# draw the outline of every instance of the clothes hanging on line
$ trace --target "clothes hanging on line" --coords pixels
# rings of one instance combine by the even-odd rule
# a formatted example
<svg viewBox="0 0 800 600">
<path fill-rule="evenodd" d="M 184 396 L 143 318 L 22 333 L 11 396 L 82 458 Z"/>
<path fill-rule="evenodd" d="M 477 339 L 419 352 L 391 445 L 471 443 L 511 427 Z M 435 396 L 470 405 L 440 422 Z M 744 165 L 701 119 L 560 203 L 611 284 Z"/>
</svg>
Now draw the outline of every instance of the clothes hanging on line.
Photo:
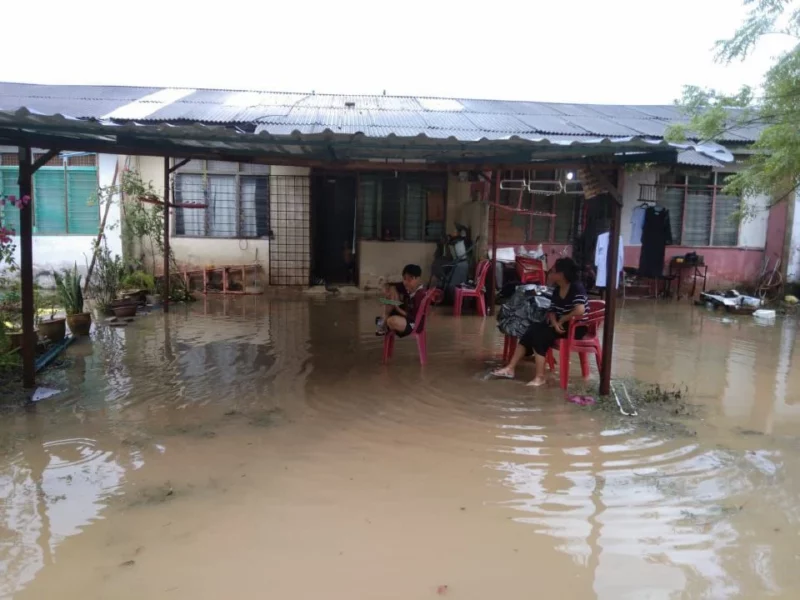
<svg viewBox="0 0 800 600">
<path fill-rule="evenodd" d="M 663 275 L 665 252 L 665 246 L 673 244 L 670 222 L 669 211 L 661 206 L 651 206 L 646 209 L 641 241 L 642 243 L 638 273 L 641 277 L 659 277 Z"/>
<path fill-rule="evenodd" d="M 596 279 L 595 285 L 600 288 L 607 287 L 607 259 L 609 248 L 610 233 L 606 232 L 599 235 L 597 239 L 595 253 Z M 622 272 L 624 263 L 623 252 L 623 239 L 620 235 L 618 245 L 617 276 L 619 285 L 619 278 Z"/>
<path fill-rule="evenodd" d="M 640 205 L 634 208 L 630 221 L 631 227 L 631 234 L 630 243 L 633 245 L 640 245 L 642 242 L 642 236 L 647 206 Z"/>
</svg>

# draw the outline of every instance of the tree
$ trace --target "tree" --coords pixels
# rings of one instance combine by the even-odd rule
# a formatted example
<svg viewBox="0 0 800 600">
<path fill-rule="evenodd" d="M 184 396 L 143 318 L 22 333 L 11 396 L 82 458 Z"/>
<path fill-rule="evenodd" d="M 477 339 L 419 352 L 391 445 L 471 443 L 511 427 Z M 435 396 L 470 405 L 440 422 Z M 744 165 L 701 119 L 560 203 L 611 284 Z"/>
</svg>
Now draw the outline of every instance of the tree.
<svg viewBox="0 0 800 600">
<path fill-rule="evenodd" d="M 744 85 L 737 94 L 725 94 L 712 89 L 685 85 L 682 98 L 676 102 L 690 118 L 687 126 L 673 125 L 666 134 L 667 139 L 675 141 L 691 138 L 707 140 L 718 140 L 726 131 L 743 127 L 758 127 L 760 131 L 756 142 L 748 149 L 751 153 L 743 170 L 727 180 L 726 192 L 741 197 L 760 194 L 770 195 L 776 204 L 794 193 L 800 184 L 800 8 L 795 0 L 743 0 L 750 8 L 747 18 L 730 39 L 718 41 L 715 46 L 717 62 L 725 63 L 745 59 L 765 35 L 791 36 L 797 43 L 789 51 L 778 57 L 764 77 L 762 94 L 758 97 L 750 87 Z"/>
</svg>

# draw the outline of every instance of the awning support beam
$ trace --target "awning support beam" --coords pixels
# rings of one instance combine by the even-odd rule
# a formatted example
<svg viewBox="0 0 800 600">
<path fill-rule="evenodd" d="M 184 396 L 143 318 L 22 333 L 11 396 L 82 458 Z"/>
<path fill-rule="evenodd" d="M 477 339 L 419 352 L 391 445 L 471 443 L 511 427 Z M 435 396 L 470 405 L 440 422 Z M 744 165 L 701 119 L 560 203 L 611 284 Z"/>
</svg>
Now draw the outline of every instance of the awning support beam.
<svg viewBox="0 0 800 600">
<path fill-rule="evenodd" d="M 33 161 L 30 146 L 21 146 L 18 150 L 19 176 L 19 198 L 29 197 L 29 201 L 20 208 L 20 259 L 22 321 L 23 341 L 22 339 L 23 386 L 28 389 L 35 387 L 35 364 L 37 340 L 35 330 L 35 317 L 32 239 L 33 233 L 33 207 L 35 200 L 33 193 L 33 175 L 37 170 L 59 154 L 60 150 L 52 149 Z"/>
</svg>

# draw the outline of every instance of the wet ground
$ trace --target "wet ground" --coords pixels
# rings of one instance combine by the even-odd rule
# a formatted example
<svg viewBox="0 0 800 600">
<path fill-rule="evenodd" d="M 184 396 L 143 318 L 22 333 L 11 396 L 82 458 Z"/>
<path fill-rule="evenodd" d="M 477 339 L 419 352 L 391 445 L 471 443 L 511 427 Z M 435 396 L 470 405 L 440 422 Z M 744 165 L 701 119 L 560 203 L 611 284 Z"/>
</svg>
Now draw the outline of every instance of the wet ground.
<svg viewBox="0 0 800 600">
<path fill-rule="evenodd" d="M 47 383 L 67 391 L 26 410 L 6 410 L 0 416 L 0 597 L 82 599 L 324 598 L 328 599 L 505 598 L 800 598 L 800 389 L 795 320 L 760 327 L 750 318 L 729 319 L 686 304 L 629 303 L 620 314 L 615 361 L 618 376 L 664 385 L 686 384 L 686 399 L 701 407 L 673 429 L 567 404 L 556 387 L 533 390 L 518 382 L 483 380 L 503 346 L 492 319 L 452 318 L 444 308 L 433 319 L 429 341 L 430 364 L 421 370 L 413 341 L 400 342 L 391 366 L 380 365 L 381 341 L 373 335 L 375 301 L 343 298 L 315 299 L 288 296 L 216 300 L 142 317 L 125 329 L 100 329 L 92 343 L 71 346 L 66 366 L 46 374 Z"/>
</svg>

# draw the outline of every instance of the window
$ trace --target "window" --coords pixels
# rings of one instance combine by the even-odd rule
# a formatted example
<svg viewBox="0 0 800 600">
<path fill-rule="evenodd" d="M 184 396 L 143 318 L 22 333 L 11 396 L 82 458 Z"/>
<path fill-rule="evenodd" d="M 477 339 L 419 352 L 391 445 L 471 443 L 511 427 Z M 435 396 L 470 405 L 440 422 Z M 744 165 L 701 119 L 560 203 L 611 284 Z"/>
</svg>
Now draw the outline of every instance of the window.
<svg viewBox="0 0 800 600">
<path fill-rule="evenodd" d="M 33 176 L 33 231 L 35 235 L 96 235 L 99 227 L 99 205 L 97 201 L 98 178 L 94 155 L 75 157 L 56 157 L 38 170 Z M 3 154 L 0 160 L 0 196 L 19 195 L 18 179 L 19 173 L 15 155 Z M 15 231 L 19 231 L 19 210 L 13 207 L 0 207 L 0 221 L 5 226 Z"/>
<path fill-rule="evenodd" d="M 441 238 L 445 229 L 446 175 L 408 174 L 367 174 L 360 177 L 359 206 L 359 236 L 361 240 L 408 241 L 435 241 Z"/>
<path fill-rule="evenodd" d="M 174 196 L 177 204 L 200 204 L 203 208 L 177 207 L 175 217 L 175 235 L 180 236 L 222 238 L 261 238 L 269 235 L 269 201 L 270 191 L 268 166 L 218 161 L 193 160 L 178 169 L 174 183 Z"/>
<path fill-rule="evenodd" d="M 740 210 L 740 198 L 721 194 L 728 175 L 720 173 L 710 173 L 701 175 L 672 174 L 660 176 L 655 201 L 669 210 L 671 227 L 674 244 L 691 247 L 714 246 L 730 247 L 738 244 L 739 227 L 734 215 Z"/>
</svg>

